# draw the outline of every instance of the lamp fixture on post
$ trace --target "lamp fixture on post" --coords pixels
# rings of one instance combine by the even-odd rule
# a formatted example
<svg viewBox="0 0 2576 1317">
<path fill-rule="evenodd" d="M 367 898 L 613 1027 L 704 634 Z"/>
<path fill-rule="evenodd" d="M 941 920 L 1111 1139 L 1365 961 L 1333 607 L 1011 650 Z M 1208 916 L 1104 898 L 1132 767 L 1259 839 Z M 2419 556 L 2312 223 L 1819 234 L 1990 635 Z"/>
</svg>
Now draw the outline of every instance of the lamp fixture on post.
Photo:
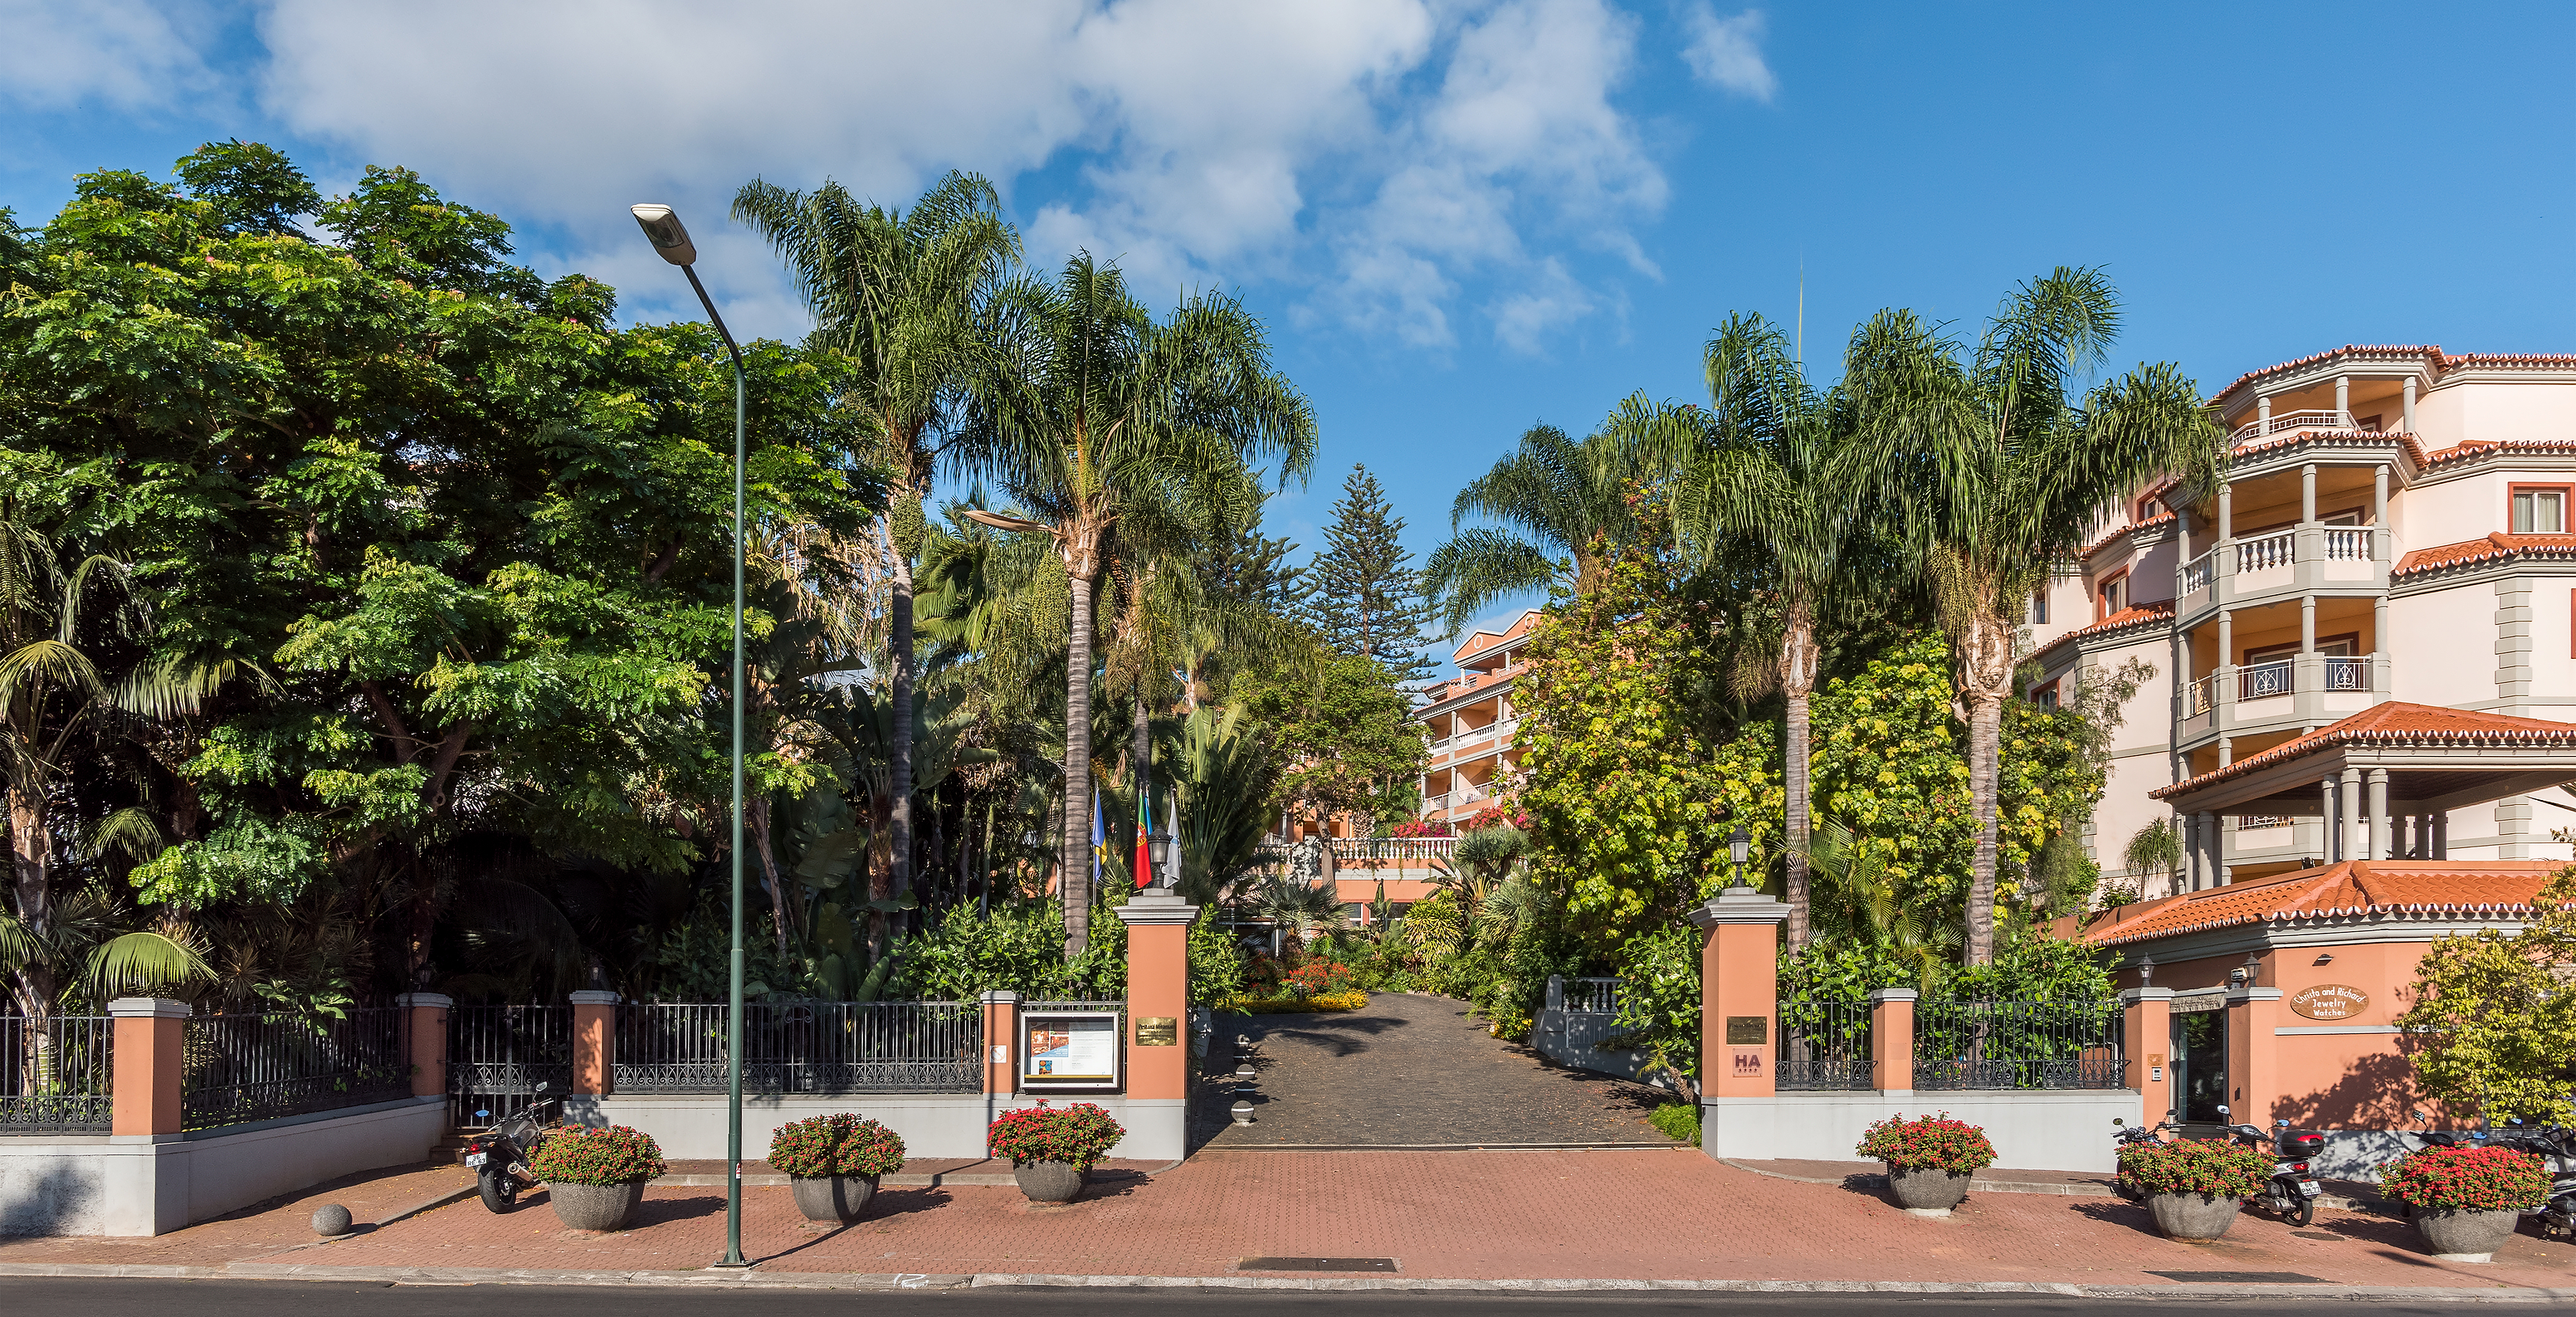
<svg viewBox="0 0 2576 1317">
<path fill-rule="evenodd" d="M 1729 840 L 1729 852 L 1733 874 L 1731 886 L 1746 887 L 1744 870 L 1748 859 L 1750 836 L 1746 828 L 1739 824 L 1733 831 Z"/>
<path fill-rule="evenodd" d="M 1157 832 L 1150 835 L 1149 849 L 1151 867 L 1157 875 L 1167 875 L 1173 837 L 1168 832 Z M 1162 886 L 1170 886 L 1167 876 Z"/>
<path fill-rule="evenodd" d="M 681 268 L 729 354 L 734 376 L 736 406 L 733 514 L 731 833 L 731 929 L 727 1033 L 728 1107 L 727 1130 L 727 1247 L 719 1268 L 749 1268 L 741 1250 L 742 1058 L 745 975 L 743 899 L 744 889 L 744 704 L 746 696 L 744 623 L 746 414 L 747 382 L 740 350 L 693 269 L 698 252 L 675 211 L 665 204 L 638 204 L 630 210 L 655 250 L 669 263 Z"/>
<path fill-rule="evenodd" d="M 2139 985 L 2142 989 L 2152 987 L 2152 979 L 2155 966 L 2152 954 L 2147 954 L 2142 956 L 2139 966 Z"/>
</svg>

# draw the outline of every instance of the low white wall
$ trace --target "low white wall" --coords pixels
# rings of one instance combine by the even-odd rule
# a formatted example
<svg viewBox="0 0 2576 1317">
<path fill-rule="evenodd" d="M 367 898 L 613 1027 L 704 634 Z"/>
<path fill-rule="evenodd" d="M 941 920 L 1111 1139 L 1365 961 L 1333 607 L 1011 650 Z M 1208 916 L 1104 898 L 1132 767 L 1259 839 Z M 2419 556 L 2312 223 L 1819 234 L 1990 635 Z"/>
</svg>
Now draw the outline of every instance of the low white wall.
<svg viewBox="0 0 2576 1317">
<path fill-rule="evenodd" d="M 19 1136 L 0 1138 L 0 1236 L 49 1235 L 107 1235 L 109 1188 L 109 1135 L 93 1135 Z"/>
<path fill-rule="evenodd" d="M 883 1123 L 903 1138 L 908 1156 L 919 1158 L 985 1158 L 985 1131 L 1003 1111 L 1037 1105 L 1037 1095 L 997 1096 L 967 1094 L 869 1095 L 744 1095 L 743 1146 L 746 1161 L 764 1157 L 773 1130 L 789 1121 L 846 1110 Z M 625 1125 L 651 1135 L 672 1160 L 722 1160 L 726 1154 L 727 1099 L 723 1094 L 658 1095 L 569 1096 L 564 1118 L 592 1126 Z M 1126 1136 L 1108 1154 L 1111 1158 L 1146 1161 L 1178 1161 L 1186 1155 L 1186 1099 L 1141 1099 L 1115 1095 L 1049 1095 L 1050 1103 L 1096 1102 L 1126 1129 Z"/>
<path fill-rule="evenodd" d="M 1533 1048 L 1546 1058 L 1563 1065 L 1635 1079 L 1646 1062 L 1646 1053 L 1632 1049 L 1602 1050 L 1595 1045 L 1603 1040 L 1635 1031 L 1616 1026 L 1617 1015 L 1594 1012 L 1570 1012 L 1560 1008 L 1543 1008 L 1534 1022 L 1531 1037 Z"/>
<path fill-rule="evenodd" d="M 1997 1150 L 1999 1168 L 2105 1173 L 2115 1170 L 2114 1117 L 2135 1125 L 2142 1111 L 2142 1096 L 2135 1090 L 1975 1090 L 1952 1092 L 1874 1092 L 1789 1093 L 1768 1097 L 1712 1097 L 1702 1099 L 1702 1146 L 1711 1156 L 1751 1159 L 1859 1160 L 1855 1147 L 1868 1125 L 1892 1115 L 1917 1116 L 1942 1113 L 1982 1127 Z"/>
</svg>

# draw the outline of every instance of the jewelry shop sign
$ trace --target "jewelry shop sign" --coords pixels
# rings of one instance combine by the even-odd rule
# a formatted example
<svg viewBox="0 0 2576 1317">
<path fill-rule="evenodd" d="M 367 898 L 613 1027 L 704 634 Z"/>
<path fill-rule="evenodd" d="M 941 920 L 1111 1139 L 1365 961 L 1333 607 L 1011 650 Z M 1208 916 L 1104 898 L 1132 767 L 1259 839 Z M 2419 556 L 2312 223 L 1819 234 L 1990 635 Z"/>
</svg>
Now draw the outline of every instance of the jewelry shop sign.
<svg viewBox="0 0 2576 1317">
<path fill-rule="evenodd" d="M 2289 997 L 2289 1005 L 2299 1016 L 2320 1021 L 2336 1021 L 2352 1018 L 2361 1014 L 2368 1004 L 2370 997 L 2361 989 L 2352 985 L 2322 984 L 2301 989 Z"/>
<path fill-rule="evenodd" d="M 1117 1090 L 1121 1085 L 1121 1012 L 1109 1011 L 1033 1011 L 1021 1015 L 1020 1086 L 1023 1090 Z"/>
</svg>

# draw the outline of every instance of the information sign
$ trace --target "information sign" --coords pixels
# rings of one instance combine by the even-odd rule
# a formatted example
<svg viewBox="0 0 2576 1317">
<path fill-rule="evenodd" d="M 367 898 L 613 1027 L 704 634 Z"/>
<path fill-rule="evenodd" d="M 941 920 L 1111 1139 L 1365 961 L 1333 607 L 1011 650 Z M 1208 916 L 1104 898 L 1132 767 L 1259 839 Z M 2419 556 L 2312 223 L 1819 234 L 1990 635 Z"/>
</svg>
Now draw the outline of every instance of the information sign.
<svg viewBox="0 0 2576 1317">
<path fill-rule="evenodd" d="M 1114 1011 L 1040 1011 L 1024 1013 L 1021 1018 L 1020 1085 L 1024 1090 L 1057 1089 L 1113 1090 L 1120 1086 L 1120 1014 Z"/>
</svg>

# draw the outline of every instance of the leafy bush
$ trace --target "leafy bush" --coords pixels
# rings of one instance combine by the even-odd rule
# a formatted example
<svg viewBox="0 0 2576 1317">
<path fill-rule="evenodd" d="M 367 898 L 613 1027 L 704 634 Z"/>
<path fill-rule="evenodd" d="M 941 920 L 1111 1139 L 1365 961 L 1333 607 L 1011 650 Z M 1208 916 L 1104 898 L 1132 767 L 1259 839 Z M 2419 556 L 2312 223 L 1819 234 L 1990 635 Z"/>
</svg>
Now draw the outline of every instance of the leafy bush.
<svg viewBox="0 0 2576 1317">
<path fill-rule="evenodd" d="M 1675 1102 L 1657 1107 L 1648 1117 L 1650 1124 L 1677 1141 L 1698 1145 L 1701 1135 L 1699 1109 L 1695 1103 Z"/>
<path fill-rule="evenodd" d="M 1189 930 L 1187 941 L 1188 1001 L 1193 1006 L 1218 1006 L 1243 992 L 1245 984 L 1245 959 L 1234 936 L 1214 920 L 1212 912 L 1204 912 Z"/>
<path fill-rule="evenodd" d="M 2433 1147 L 2416 1152 L 2381 1170 L 2380 1183 L 2383 1197 L 2422 1208 L 2494 1211 L 2527 1209 L 2548 1200 L 2552 1177 L 2539 1155 L 2503 1147 L 2449 1148 Z"/>
<path fill-rule="evenodd" d="M 1911 1170 L 1938 1170 L 1954 1174 L 1971 1173 L 1992 1165 L 1996 1158 L 1994 1149 L 1981 1127 L 1954 1119 L 1946 1113 L 1907 1120 L 1899 1114 L 1869 1125 L 1856 1149 L 1862 1156 L 1887 1163 L 1892 1168 Z"/>
<path fill-rule="evenodd" d="M 1031 1000 L 1111 999 L 1125 995 L 1126 928 L 1112 911 L 1114 901 L 1095 906 L 1089 950 L 1069 964 L 1063 954 L 1063 909 L 1060 900 L 996 903 L 983 915 L 965 904 L 950 910 L 923 934 L 903 940 L 893 951 L 899 960 L 883 996 L 887 999 L 974 1001 L 986 990 L 1012 990 Z"/>
<path fill-rule="evenodd" d="M 886 1175 L 900 1169 L 905 1157 L 905 1146 L 899 1135 L 878 1122 L 847 1112 L 821 1115 L 783 1124 L 774 1131 L 767 1160 L 776 1171 L 797 1178 Z"/>
<path fill-rule="evenodd" d="M 2117 1154 L 2121 1184 L 2141 1194 L 2178 1193 L 2243 1199 L 2260 1192 L 2270 1177 L 2274 1161 L 2268 1153 L 2224 1139 L 2125 1144 Z"/>
<path fill-rule="evenodd" d="M 1042 1104 L 1005 1113 L 988 1127 L 988 1147 L 995 1155 L 1008 1157 L 1016 1163 L 1062 1161 L 1087 1172 L 1123 1137 L 1125 1130 L 1100 1106 L 1087 1102 L 1059 1108 Z"/>
<path fill-rule="evenodd" d="M 667 1166 L 655 1141 L 649 1135 L 623 1125 L 604 1128 L 580 1128 L 557 1131 L 544 1138 L 528 1159 L 529 1170 L 542 1182 L 581 1185 L 617 1185 L 652 1179 L 667 1173 Z"/>
</svg>

